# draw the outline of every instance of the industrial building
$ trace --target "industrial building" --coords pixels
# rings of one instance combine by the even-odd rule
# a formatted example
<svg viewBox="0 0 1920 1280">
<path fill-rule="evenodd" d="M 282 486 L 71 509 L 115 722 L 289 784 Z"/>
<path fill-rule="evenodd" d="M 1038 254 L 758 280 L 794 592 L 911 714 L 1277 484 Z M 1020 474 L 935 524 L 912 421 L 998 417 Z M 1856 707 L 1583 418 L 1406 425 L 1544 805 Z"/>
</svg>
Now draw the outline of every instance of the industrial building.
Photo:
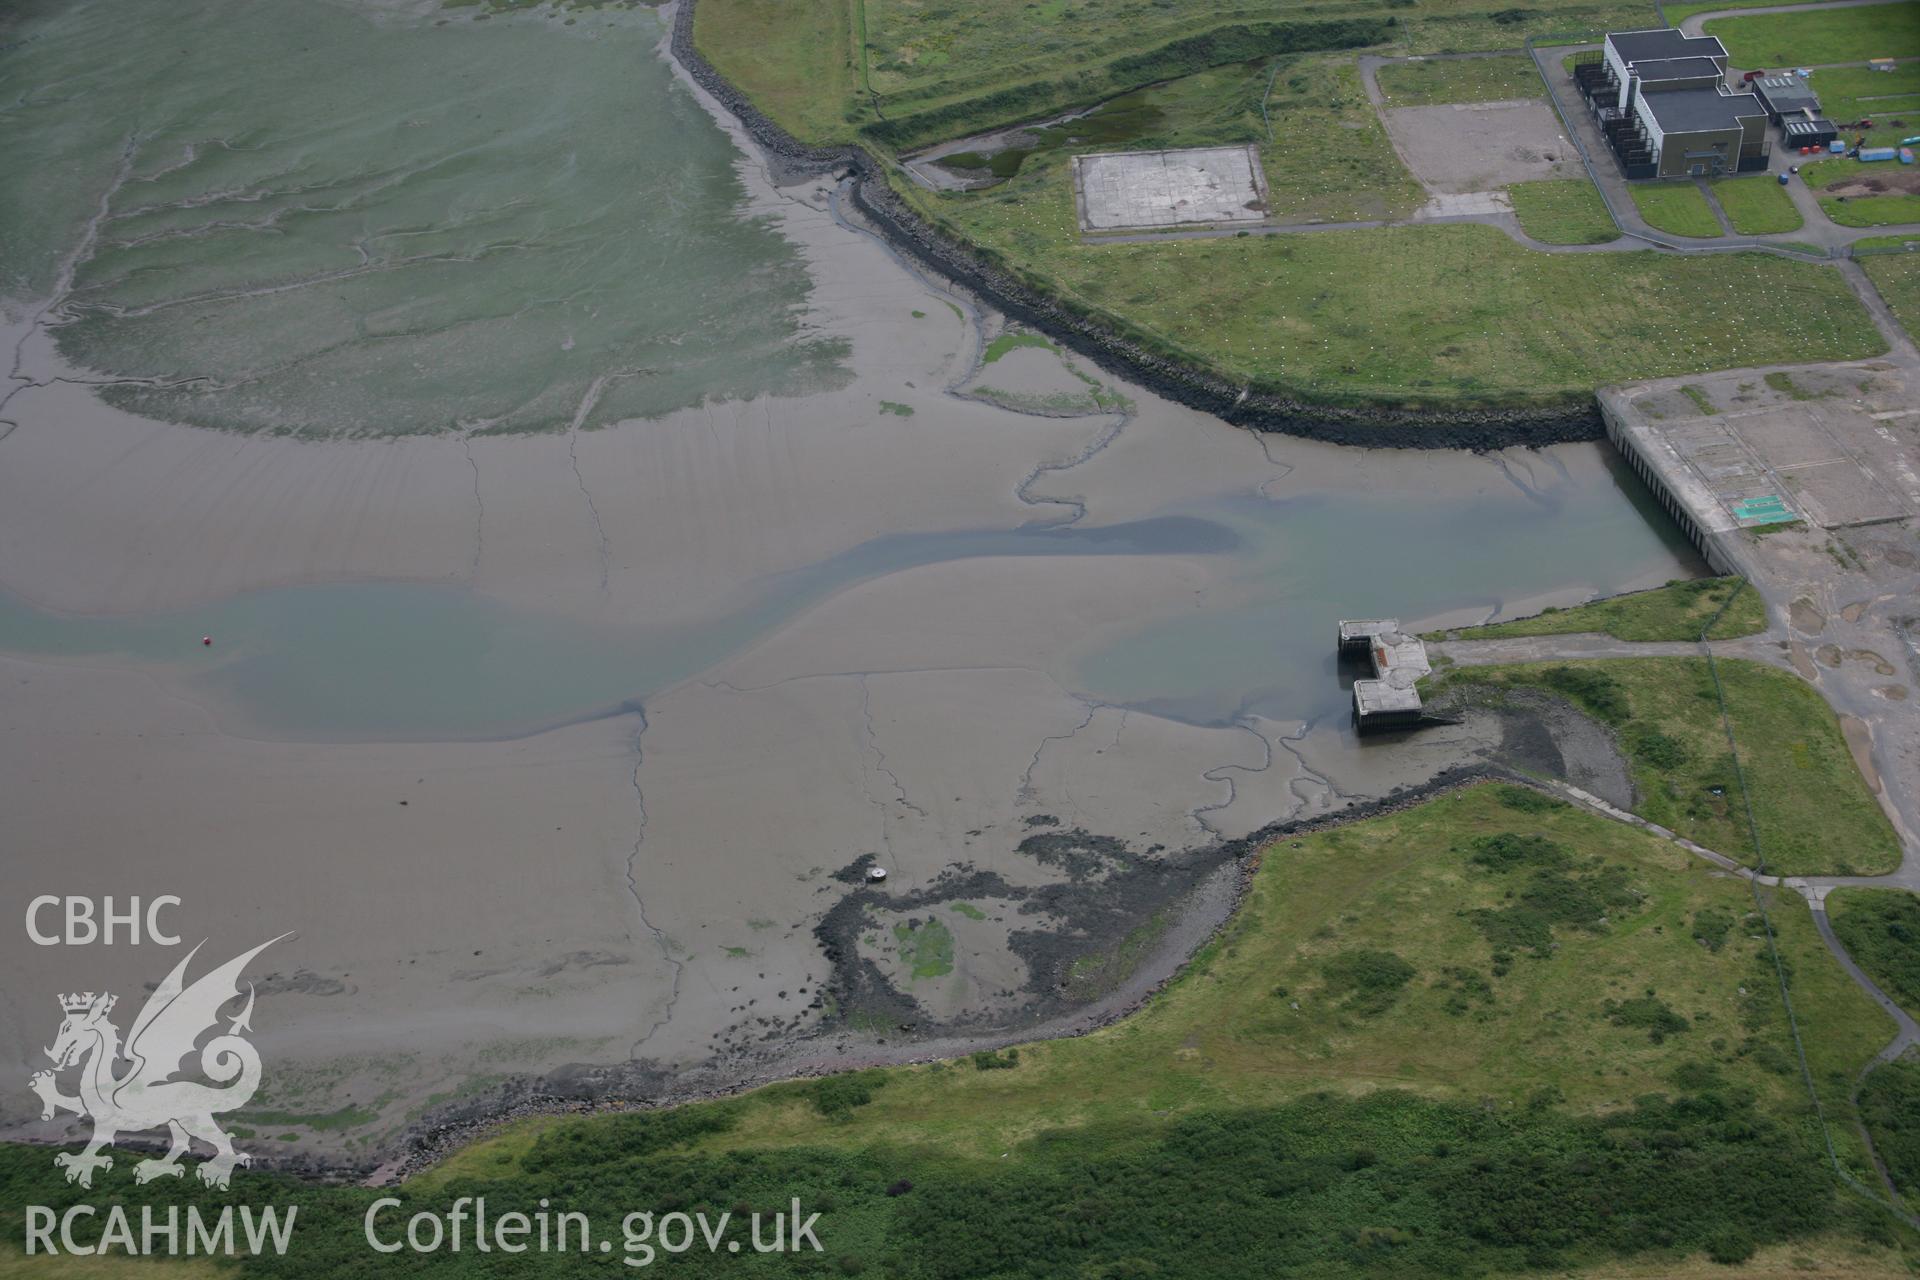
<svg viewBox="0 0 1920 1280">
<path fill-rule="evenodd" d="M 1796 150 L 1805 147 L 1824 149 L 1838 136 L 1837 126 L 1822 116 L 1819 99 L 1807 80 L 1798 75 L 1761 76 L 1751 82 L 1750 89 L 1767 112 L 1770 122 L 1781 130 L 1782 143 Z"/>
<path fill-rule="evenodd" d="M 1792 74 L 1762 76 L 1750 82 L 1749 87 L 1766 110 L 1771 123 L 1777 126 L 1782 124 L 1784 118 L 1810 111 L 1817 116 L 1820 110 L 1819 100 L 1808 81 Z"/>
<path fill-rule="evenodd" d="M 1582 56 L 1574 68 L 1574 80 L 1600 125 L 1603 134 L 1628 178 L 1707 177 L 1766 169 L 1770 152 L 1765 133 L 1770 114 L 1755 93 L 1730 91 L 1724 83 L 1728 55 L 1717 37 L 1686 35 L 1674 28 L 1608 33 L 1601 49 Z"/>
</svg>

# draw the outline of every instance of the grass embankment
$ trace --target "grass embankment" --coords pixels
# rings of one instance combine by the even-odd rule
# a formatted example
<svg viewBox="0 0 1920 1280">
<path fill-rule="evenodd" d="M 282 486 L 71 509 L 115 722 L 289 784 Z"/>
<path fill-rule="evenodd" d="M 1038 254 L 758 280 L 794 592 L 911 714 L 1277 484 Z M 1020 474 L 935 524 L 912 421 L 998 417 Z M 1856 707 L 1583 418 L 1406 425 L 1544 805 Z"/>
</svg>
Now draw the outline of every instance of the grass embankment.
<svg viewBox="0 0 1920 1280">
<path fill-rule="evenodd" d="M 1671 1275 L 1795 1248 L 1848 1251 L 1893 1270 L 1910 1244 L 1880 1213 L 1838 1193 L 1795 1064 L 1787 1023 L 1748 890 L 1661 841 L 1514 787 L 1484 785 L 1400 813 L 1284 842 L 1268 851 L 1233 922 L 1167 990 L 1126 1021 L 1083 1038 L 762 1089 L 741 1098 L 662 1112 L 525 1122 L 404 1186 L 394 1218 L 482 1194 L 494 1215 L 545 1196 L 601 1226 L 636 1208 L 737 1213 L 800 1202 L 819 1212 L 825 1258 L 754 1257 L 756 1274 L 946 1277 L 1393 1275 L 1411 1277 L 1603 1267 L 1607 1274 Z M 1843 1086 L 1888 1036 L 1888 1021 L 1827 955 L 1799 898 L 1785 893 L 1771 907 L 1803 1029 L 1845 1159 L 1859 1162 Z M 375 1188 L 300 1188 L 242 1173 L 234 1199 L 300 1201 L 298 1257 L 242 1263 L 238 1274 L 374 1274 L 359 1222 Z M 118 1168 L 91 1193 L 65 1186 L 42 1148 L 0 1152 L 0 1222 L 18 1240 L 20 1203 L 169 1201 L 182 1188 L 135 1188 Z M 493 1259 L 470 1250 L 407 1257 L 409 1275 L 488 1274 Z M 740 1258 L 694 1252 L 675 1260 L 680 1273 L 730 1275 Z M 577 1258 L 513 1258 L 541 1274 L 574 1274 Z"/>
<path fill-rule="evenodd" d="M 1636 183 L 1630 185 L 1631 195 L 1643 218 L 1656 229 L 1687 238 L 1714 238 L 1724 234 L 1721 224 L 1697 187 L 1690 181 L 1656 183 Z"/>
<path fill-rule="evenodd" d="M 1862 255 L 1857 260 L 1891 311 L 1913 339 L 1920 340 L 1920 250 L 1899 253 Z"/>
<path fill-rule="evenodd" d="M 1920 57 L 1920 3 L 1905 3 L 1709 19 L 1702 30 L 1721 39 L 1734 67 L 1775 69 L 1831 63 L 1863 62 L 1876 57 Z"/>
<path fill-rule="evenodd" d="M 1544 97 L 1544 86 L 1531 58 L 1523 55 L 1501 55 L 1478 58 L 1429 60 L 1386 65 L 1376 71 L 1376 80 L 1387 107 L 1399 107 L 1482 102 Z"/>
<path fill-rule="evenodd" d="M 1920 1014 L 1920 897 L 1900 889 L 1846 888 L 1830 893 L 1827 906 L 1834 931 L 1855 961 L 1881 989 L 1910 1013 Z"/>
<path fill-rule="evenodd" d="M 1862 227 L 1920 223 L 1920 195 L 1892 189 L 1887 182 L 1912 174 L 1911 168 L 1894 162 L 1863 163 L 1842 156 L 1801 165 L 1800 177 L 1816 195 L 1822 209 L 1832 221 L 1843 226 Z"/>
<path fill-rule="evenodd" d="M 1438 637 L 1476 640 L 1578 633 L 1598 633 L 1629 641 L 1691 641 L 1699 639 L 1702 629 L 1726 606 L 1710 638 L 1725 639 L 1760 633 L 1767 625 L 1764 602 L 1755 590 L 1740 590 L 1729 607 L 1727 602 L 1741 582 L 1733 577 L 1673 581 L 1660 588 L 1625 594 L 1566 608 L 1551 608 L 1529 617 L 1429 634 Z"/>
<path fill-rule="evenodd" d="M 1804 220 L 1785 188 L 1772 176 L 1722 179 L 1709 184 L 1713 193 L 1736 233 L 1747 235 L 1758 235 L 1791 232 L 1802 228 Z"/>
<path fill-rule="evenodd" d="M 1255 385 L 1326 401 L 1383 400 L 1398 403 L 1566 403 L 1609 381 L 1670 375 L 1770 361 L 1836 359 L 1879 354 L 1886 346 L 1836 271 L 1760 254 L 1682 260 L 1649 252 L 1611 255 L 1603 272 L 1579 256 L 1531 252 L 1490 226 L 1454 225 L 1122 245 L 1083 242 L 1077 231 L 1067 164 L 1057 155 L 1030 161 L 1013 180 L 985 192 L 940 196 L 898 188 L 930 214 L 1037 284 L 1140 335 L 1148 344 Z"/>
<path fill-rule="evenodd" d="M 1436 685 L 1537 688 L 1563 696 L 1612 728 L 1630 761 L 1638 799 L 1634 811 L 1698 843 L 1752 865 L 1757 859 L 1707 663 L 1701 658 L 1632 658 L 1448 669 Z M 1900 845 L 1887 819 L 1865 785 L 1832 712 L 1817 692 L 1792 674 L 1748 661 L 1723 659 L 1717 662 L 1767 870 L 1779 874 L 1879 874 L 1897 867 Z"/>
<path fill-rule="evenodd" d="M 1620 233 L 1592 181 L 1584 177 L 1576 179 L 1542 180 L 1511 185 L 1507 191 L 1523 231 L 1532 238 L 1547 244 L 1566 245 L 1606 243 L 1618 238 Z"/>
</svg>

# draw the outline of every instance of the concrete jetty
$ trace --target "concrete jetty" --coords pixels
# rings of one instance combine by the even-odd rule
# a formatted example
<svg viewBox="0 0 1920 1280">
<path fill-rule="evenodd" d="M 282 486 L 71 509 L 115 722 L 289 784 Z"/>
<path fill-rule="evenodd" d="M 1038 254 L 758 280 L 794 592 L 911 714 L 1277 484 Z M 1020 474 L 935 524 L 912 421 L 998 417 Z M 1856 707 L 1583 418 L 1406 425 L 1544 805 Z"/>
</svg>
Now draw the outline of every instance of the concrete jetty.
<svg viewBox="0 0 1920 1280">
<path fill-rule="evenodd" d="M 1368 656 L 1375 678 L 1355 680 L 1352 690 L 1355 723 L 1361 732 L 1416 726 L 1425 718 L 1417 681 L 1432 671 L 1423 642 L 1416 636 L 1402 632 L 1397 619 L 1340 620 L 1337 648 L 1342 656 Z"/>
</svg>

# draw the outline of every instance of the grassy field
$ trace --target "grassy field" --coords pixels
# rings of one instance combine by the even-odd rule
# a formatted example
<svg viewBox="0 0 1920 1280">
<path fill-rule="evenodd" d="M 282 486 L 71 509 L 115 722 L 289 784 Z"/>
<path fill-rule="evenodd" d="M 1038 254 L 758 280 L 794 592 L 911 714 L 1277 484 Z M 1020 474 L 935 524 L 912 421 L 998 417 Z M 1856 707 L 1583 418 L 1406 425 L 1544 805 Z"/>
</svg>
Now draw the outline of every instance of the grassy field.
<svg viewBox="0 0 1920 1280">
<path fill-rule="evenodd" d="M 1357 66 L 1345 59 L 1314 59 L 1287 65 L 1275 79 L 1267 106 L 1280 145 L 1262 146 L 1262 159 L 1269 187 L 1269 207 L 1280 221 L 1359 221 L 1405 216 L 1425 200 L 1425 193 L 1402 166 L 1360 84 Z M 1338 138 L 1338 145 L 1296 145 L 1294 139 Z"/>
<path fill-rule="evenodd" d="M 1910 169 L 1895 162 L 1862 163 L 1841 156 L 1801 165 L 1800 178 L 1814 191 L 1824 212 L 1836 224 L 1858 227 L 1920 223 L 1920 196 L 1896 191 L 1842 195 L 1837 192 L 1850 185 L 1884 183 L 1889 179 L 1906 175 Z"/>
<path fill-rule="evenodd" d="M 978 192 L 933 194 L 896 177 L 896 189 L 938 223 L 1069 306 L 1097 314 L 1159 352 L 1268 390 L 1322 403 L 1561 405 L 1610 380 L 1683 374 L 1777 359 L 1842 359 L 1876 355 L 1885 347 L 1836 272 L 1769 256 L 1698 261 L 1620 254 L 1600 273 L 1581 260 L 1527 252 L 1489 227 L 1391 228 L 1302 239 L 1278 236 L 1124 245 L 1081 240 L 1074 221 L 1067 158 L 1076 149 L 1260 142 L 1274 218 L 1286 222 L 1394 220 L 1408 215 L 1426 196 L 1400 164 L 1362 91 L 1352 51 L 1259 56 L 1257 50 L 1360 37 L 1325 25 L 1391 17 L 1400 49 L 1508 47 L 1534 25 L 1635 25 L 1644 15 L 1604 5 L 1486 11 L 1460 0 L 1402 9 L 1331 4 L 1296 14 L 1211 0 L 1170 10 L 1155 0 L 1118 0 L 1093 14 L 1061 1 L 934 6 L 900 0 L 701 0 L 696 35 L 702 49 L 773 114 L 803 136 L 859 136 L 887 147 L 1045 115 L 1052 108 L 1104 99 L 1106 106 L 1071 128 L 1043 130 L 1037 150 L 995 162 L 1000 184 Z M 1590 187 L 1577 183 L 1522 184 L 1514 198 L 1523 226 L 1550 243 L 1596 243 L 1610 236 Z M 1419 78 L 1408 91 L 1428 98 L 1493 93 L 1527 68 L 1517 58 L 1390 67 Z M 1718 234 L 1695 192 L 1652 198 L 1692 202 L 1677 231 Z"/>
<path fill-rule="evenodd" d="M 1855 184 L 1880 182 L 1905 172 L 1905 167 L 1894 163 L 1864 164 L 1841 156 L 1801 165 L 1800 177 L 1816 195 L 1823 210 L 1834 223 L 1847 226 L 1874 226 L 1920 222 L 1920 196 L 1898 192 L 1840 195 L 1835 192 Z"/>
<path fill-rule="evenodd" d="M 1591 180 L 1583 177 L 1575 179 L 1544 180 L 1511 185 L 1507 190 L 1522 229 L 1535 240 L 1550 244 L 1584 244 L 1605 243 L 1618 238 L 1620 234 Z"/>
<path fill-rule="evenodd" d="M 1544 86 L 1530 56 L 1516 55 L 1454 60 L 1435 60 L 1393 64 L 1379 68 L 1375 77 L 1386 104 L 1391 107 L 1483 102 L 1544 97 Z"/>
<path fill-rule="evenodd" d="M 1900 889 L 1847 888 L 1834 891 L 1827 900 L 1830 919 L 1835 932 L 1857 964 L 1889 995 L 1911 1013 L 1920 1013 L 1920 897 Z"/>
<path fill-rule="evenodd" d="M 1690 180 L 1685 182 L 1635 183 L 1630 186 L 1632 197 L 1642 216 L 1650 226 L 1674 235 L 1692 238 L 1713 238 L 1724 234 L 1721 225 L 1698 188 Z"/>
<path fill-rule="evenodd" d="M 1119 245 L 1081 242 L 1063 157 L 1025 165 L 1018 177 L 987 192 L 938 196 L 899 186 L 905 196 L 1021 274 L 1087 309 L 1114 318 L 1155 347 L 1255 384 L 1327 401 L 1562 403 L 1615 379 L 1664 376 L 1775 360 L 1848 358 L 1880 353 L 1885 346 L 1836 271 L 1756 253 L 1695 260 L 1640 253 L 1611 255 L 1603 272 L 1581 257 L 1529 252 L 1492 227 L 1456 225 Z"/>
<path fill-rule="evenodd" d="M 696 48 L 731 82 L 744 88 L 763 112 L 800 138 L 834 140 L 852 137 L 856 123 L 865 118 L 861 85 L 860 42 L 854 30 L 854 7 L 850 0 L 701 0 L 695 11 L 693 38 Z"/>
<path fill-rule="evenodd" d="M 701 0 L 696 33 L 701 51 L 773 116 L 805 137 L 832 138 L 866 126 L 868 137 L 889 147 L 911 146 L 1054 113 L 1202 69 L 1284 52 L 1374 46 L 1394 54 L 1512 49 L 1531 31 L 1617 28 L 1645 22 L 1645 5 L 1627 0 L 1552 0 L 1521 10 L 1499 0 L 1329 0 L 1311 5 L 1279 6 L 1243 0 L 1105 0 L 1096 6 L 1065 0 L 977 0 L 960 6 L 901 0 Z"/>
<path fill-rule="evenodd" d="M 1714 196 L 1719 202 L 1735 232 L 1747 235 L 1783 233 L 1800 229 L 1805 223 L 1787 191 L 1771 176 L 1721 179 L 1710 183 Z"/>
<path fill-rule="evenodd" d="M 1635 812 L 1707 847 L 1751 864 L 1757 860 L 1706 661 L 1696 658 L 1642 658 L 1448 669 L 1435 687 L 1464 684 L 1545 689 L 1567 698 L 1612 727 L 1631 764 L 1638 799 Z M 1748 661 L 1721 659 L 1718 665 L 1768 871 L 1783 874 L 1879 874 L 1898 866 L 1901 851 L 1889 822 L 1866 788 L 1832 712 L 1814 689 L 1790 673 Z"/>
<path fill-rule="evenodd" d="M 1677 26 L 1688 17 L 1698 13 L 1726 10 L 1766 7 L 1776 4 L 1780 0 L 1695 0 L 1695 2 L 1684 4 L 1667 4 L 1662 7 L 1667 24 Z"/>
<path fill-rule="evenodd" d="M 1674 581 L 1660 588 L 1625 594 L 1562 609 L 1549 609 L 1535 616 L 1434 634 L 1435 638 L 1484 639 L 1592 632 L 1630 641 L 1690 641 L 1698 639 L 1704 626 L 1723 608 L 1740 580 L 1732 577 Z M 1723 639 L 1759 633 L 1766 629 L 1765 605 L 1756 591 L 1742 589 L 1715 626 L 1712 638 Z"/>
<path fill-rule="evenodd" d="M 395 1217 L 483 1194 L 494 1214 L 544 1196 L 603 1225 L 636 1208 L 739 1213 L 800 1202 L 819 1212 L 824 1257 L 753 1257 L 754 1274 L 938 1277 L 1176 1276 L 1425 1276 L 1594 1269 L 1607 1276 L 1692 1275 L 1698 1266 L 1773 1259 L 1780 1244 L 1846 1251 L 1892 1271 L 1914 1243 L 1835 1188 L 1797 1069 L 1760 922 L 1747 889 L 1664 842 L 1518 788 L 1484 784 L 1399 813 L 1283 842 L 1268 850 L 1233 921 L 1166 990 L 1125 1021 L 1087 1036 L 959 1059 L 772 1086 L 735 1099 L 656 1112 L 522 1121 L 398 1189 L 295 1187 L 268 1175 L 241 1173 L 232 1199 L 300 1203 L 297 1258 L 250 1260 L 225 1275 L 383 1275 L 361 1236 L 361 1217 L 378 1194 L 403 1198 Z M 1844 1160 L 1859 1163 L 1844 1086 L 1890 1034 L 1890 1023 L 1825 953 L 1802 901 L 1790 892 L 1771 899 L 1773 927 Z M 20 1203 L 161 1203 L 181 1191 L 119 1178 L 89 1193 L 64 1185 L 42 1148 L 0 1147 L 0 1225 L 19 1240 Z M 501 1275 L 497 1260 L 470 1250 L 406 1257 L 408 1275 Z M 735 1275 L 742 1260 L 695 1251 L 672 1260 L 675 1274 Z M 514 1274 L 579 1274 L 565 1254 L 514 1258 Z"/>
<path fill-rule="evenodd" d="M 1920 341 L 1920 251 L 1906 253 L 1863 255 L 1857 260 L 1890 309 L 1912 338 Z"/>
<path fill-rule="evenodd" d="M 1734 67 L 1773 69 L 1831 63 L 1863 62 L 1876 57 L 1902 58 L 1920 56 L 1920 4 L 1911 0 L 1898 4 L 1709 19 L 1702 30 L 1721 39 Z"/>
<path fill-rule="evenodd" d="M 1817 70 L 1810 82 L 1820 97 L 1824 116 L 1841 124 L 1871 118 L 1875 126 L 1865 132 L 1869 145 L 1895 145 L 1903 138 L 1920 132 L 1920 63 L 1909 62 L 1898 65 L 1893 72 L 1876 72 L 1863 67 L 1834 67 Z M 1851 144 L 1858 131 L 1843 128 L 1843 141 Z"/>
<path fill-rule="evenodd" d="M 1840 199 L 1822 196 L 1819 202 L 1829 218 L 1836 224 L 1853 227 L 1873 227 L 1911 224 L 1920 221 L 1920 196 L 1908 194 L 1876 195 Z"/>
</svg>

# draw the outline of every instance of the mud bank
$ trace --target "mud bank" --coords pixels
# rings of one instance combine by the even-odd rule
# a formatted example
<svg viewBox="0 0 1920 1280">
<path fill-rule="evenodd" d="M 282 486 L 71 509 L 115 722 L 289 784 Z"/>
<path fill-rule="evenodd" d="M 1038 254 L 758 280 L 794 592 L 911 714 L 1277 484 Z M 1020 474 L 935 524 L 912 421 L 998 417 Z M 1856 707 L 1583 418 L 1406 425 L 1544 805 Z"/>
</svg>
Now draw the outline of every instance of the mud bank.
<svg viewBox="0 0 1920 1280">
<path fill-rule="evenodd" d="M 772 1083 L 874 1067 L 922 1063 L 1031 1042 L 1088 1035 L 1125 1019 L 1184 973 L 1193 956 L 1230 921 L 1241 905 L 1265 850 L 1279 841 L 1407 810 L 1459 788 L 1497 780 L 1540 789 L 1534 780 L 1499 764 L 1478 762 L 1446 767 L 1427 779 L 1328 814 L 1277 821 L 1239 839 L 1223 841 L 1189 856 L 1180 870 L 1158 869 L 1187 881 L 1187 892 L 1174 906 L 1179 922 L 1119 989 L 1090 1004 L 1064 1011 L 1059 1003 L 1015 1027 L 927 1027 L 906 1022 L 852 1045 L 845 1027 L 821 1030 L 791 1043 L 780 1057 L 749 1074 L 705 1068 L 675 1070 L 645 1059 L 609 1066 L 581 1066 L 509 1080 L 491 1091 L 432 1112 L 409 1130 L 401 1152 L 373 1173 L 376 1181 L 394 1181 L 417 1172 L 514 1121 L 534 1116 L 585 1115 L 660 1109 L 735 1096 Z M 897 909 L 907 900 L 922 911 L 943 893 L 976 892 L 984 887 L 978 875 L 964 875 L 909 900 L 887 899 L 873 890 L 854 891 L 816 929 L 836 960 L 832 991 L 849 1000 L 870 993 L 878 974 L 863 971 L 845 934 L 850 916 L 880 900 Z M 1059 834 L 1085 846 L 1084 831 Z"/>
<path fill-rule="evenodd" d="M 1112 374 L 1172 401 L 1244 427 L 1351 446 L 1420 449 L 1491 449 L 1597 440 L 1605 433 L 1595 402 L 1527 409 L 1501 408 L 1416 409 L 1379 405 L 1316 405 L 1242 385 L 1152 351 L 1112 328 L 1097 316 L 1071 308 L 989 263 L 979 253 L 928 223 L 890 188 L 884 166 L 861 146 L 820 147 L 802 143 L 761 112 L 696 50 L 692 36 L 696 0 L 678 0 L 669 44 L 673 55 L 694 81 L 721 103 L 765 152 L 776 180 L 789 181 L 824 172 L 847 176 L 851 204 L 898 249 L 924 267 L 969 290 L 1012 319 L 1040 330 Z"/>
</svg>

